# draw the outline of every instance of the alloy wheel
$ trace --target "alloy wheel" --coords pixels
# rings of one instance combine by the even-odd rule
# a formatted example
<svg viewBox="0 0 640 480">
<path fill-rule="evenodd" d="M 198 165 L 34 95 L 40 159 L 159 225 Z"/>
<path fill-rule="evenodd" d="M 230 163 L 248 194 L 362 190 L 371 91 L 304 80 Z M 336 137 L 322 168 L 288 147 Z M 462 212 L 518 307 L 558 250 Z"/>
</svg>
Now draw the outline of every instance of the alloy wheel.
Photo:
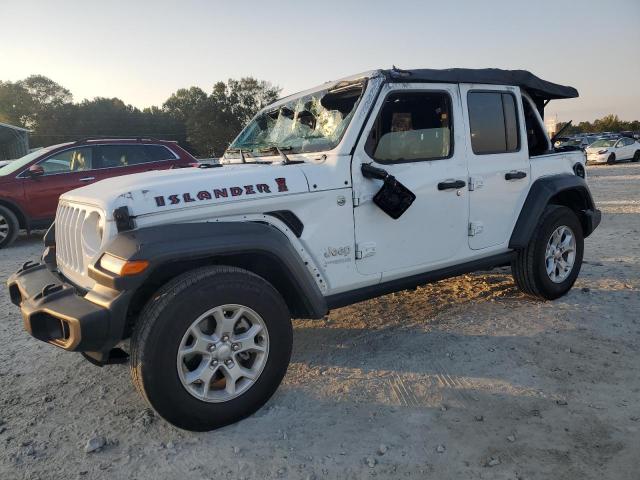
<svg viewBox="0 0 640 480">
<path fill-rule="evenodd" d="M 573 268 L 576 256 L 576 240 L 573 231 L 567 226 L 559 226 L 552 234 L 547 242 L 545 254 L 545 260 L 546 272 L 552 282 L 556 283 L 562 283 L 570 274 Z"/>
<path fill-rule="evenodd" d="M 187 391 L 200 400 L 208 402 L 226 402 L 247 391 L 258 379 L 267 361 L 269 350 L 269 337 L 265 322 L 260 315 L 248 307 L 235 304 L 229 304 L 212 308 L 196 319 L 186 331 L 180 343 L 177 354 L 177 367 L 180 380 Z"/>
<path fill-rule="evenodd" d="M 2 215 L 0 215 L 0 241 L 3 241 L 9 235 L 10 227 L 10 226 L 6 218 Z"/>
</svg>

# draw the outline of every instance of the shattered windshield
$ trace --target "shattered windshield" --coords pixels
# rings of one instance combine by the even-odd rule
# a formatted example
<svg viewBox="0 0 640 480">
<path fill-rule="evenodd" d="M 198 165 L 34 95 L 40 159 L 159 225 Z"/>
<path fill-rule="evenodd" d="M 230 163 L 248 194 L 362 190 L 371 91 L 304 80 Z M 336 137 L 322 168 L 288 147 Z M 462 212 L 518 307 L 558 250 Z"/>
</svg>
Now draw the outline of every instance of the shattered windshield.
<svg viewBox="0 0 640 480">
<path fill-rule="evenodd" d="M 313 152 L 330 150 L 337 146 L 352 118 L 365 86 L 363 82 L 355 83 L 351 82 L 294 99 L 271 110 L 266 110 L 253 119 L 230 146 L 227 153 L 239 153 L 239 148 L 245 153 L 257 154 L 269 150 L 274 151 L 276 146 L 283 151 L 295 153 Z"/>
</svg>

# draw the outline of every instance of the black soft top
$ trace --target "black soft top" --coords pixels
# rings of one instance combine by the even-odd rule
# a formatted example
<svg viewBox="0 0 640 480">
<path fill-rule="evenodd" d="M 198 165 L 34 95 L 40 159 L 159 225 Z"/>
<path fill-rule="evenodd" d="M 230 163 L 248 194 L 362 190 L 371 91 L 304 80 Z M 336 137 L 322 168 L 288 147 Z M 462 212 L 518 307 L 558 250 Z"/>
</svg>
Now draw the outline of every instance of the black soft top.
<svg viewBox="0 0 640 480">
<path fill-rule="evenodd" d="M 382 71 L 392 81 L 443 83 L 467 83 L 520 86 L 537 101 L 544 100 L 575 98 L 579 96 L 578 92 L 574 87 L 560 85 L 543 80 L 526 70 L 506 70 L 493 68 L 485 69 L 469 69 L 463 68 L 441 69 L 424 69 L 405 70 L 395 69 Z"/>
</svg>

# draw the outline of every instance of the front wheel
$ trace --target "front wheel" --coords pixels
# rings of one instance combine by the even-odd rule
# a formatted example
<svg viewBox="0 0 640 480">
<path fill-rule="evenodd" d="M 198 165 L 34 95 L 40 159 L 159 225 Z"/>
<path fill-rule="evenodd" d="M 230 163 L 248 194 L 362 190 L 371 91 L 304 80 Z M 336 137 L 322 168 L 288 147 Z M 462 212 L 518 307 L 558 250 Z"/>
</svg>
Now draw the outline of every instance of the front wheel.
<svg viewBox="0 0 640 480">
<path fill-rule="evenodd" d="M 640 160 L 640 150 L 637 150 L 637 152 L 636 150 L 632 159 L 632 162 L 639 162 Z"/>
<path fill-rule="evenodd" d="M 545 210 L 527 247 L 516 252 L 516 256 L 511 266 L 514 279 L 520 290 L 534 297 L 545 299 L 555 299 L 567 293 L 572 287 L 580 271 L 583 257 L 584 242 L 581 224 L 575 213 L 567 207 L 555 205 L 549 205 Z"/>
<path fill-rule="evenodd" d="M 0 206 L 0 248 L 8 246 L 13 243 L 17 236 L 20 228 L 18 220 L 13 212 L 4 206 Z"/>
<path fill-rule="evenodd" d="M 238 421 L 255 412 L 272 396 L 285 374 L 289 363 L 292 345 L 292 328 L 288 309 L 280 294 L 264 279 L 245 270 L 233 267 L 215 266 L 192 270 L 172 280 L 154 295 L 141 314 L 131 340 L 131 369 L 133 382 L 152 408 L 162 417 L 179 428 L 195 431 L 207 431 Z"/>
<path fill-rule="evenodd" d="M 610 154 L 607 160 L 607 164 L 611 165 L 615 164 L 616 160 L 616 157 L 614 153 Z"/>
</svg>

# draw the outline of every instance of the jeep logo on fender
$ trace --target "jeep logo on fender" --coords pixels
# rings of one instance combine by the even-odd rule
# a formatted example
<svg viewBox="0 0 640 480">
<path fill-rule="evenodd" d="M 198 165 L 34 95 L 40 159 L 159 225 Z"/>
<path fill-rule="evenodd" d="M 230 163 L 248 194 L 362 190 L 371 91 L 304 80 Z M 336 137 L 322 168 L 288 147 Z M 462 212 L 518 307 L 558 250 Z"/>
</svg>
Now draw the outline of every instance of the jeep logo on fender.
<svg viewBox="0 0 640 480">
<path fill-rule="evenodd" d="M 168 205 L 173 205 L 181 203 L 188 203 L 198 201 L 243 196 L 264 193 L 272 193 L 272 187 L 264 183 L 259 183 L 250 185 L 215 188 L 211 190 L 202 190 L 195 193 L 187 192 L 180 194 L 174 194 L 166 196 L 158 196 L 154 197 L 157 206 L 162 207 Z M 277 192 L 285 192 L 289 190 L 286 183 L 286 178 L 275 178 Z"/>
</svg>

